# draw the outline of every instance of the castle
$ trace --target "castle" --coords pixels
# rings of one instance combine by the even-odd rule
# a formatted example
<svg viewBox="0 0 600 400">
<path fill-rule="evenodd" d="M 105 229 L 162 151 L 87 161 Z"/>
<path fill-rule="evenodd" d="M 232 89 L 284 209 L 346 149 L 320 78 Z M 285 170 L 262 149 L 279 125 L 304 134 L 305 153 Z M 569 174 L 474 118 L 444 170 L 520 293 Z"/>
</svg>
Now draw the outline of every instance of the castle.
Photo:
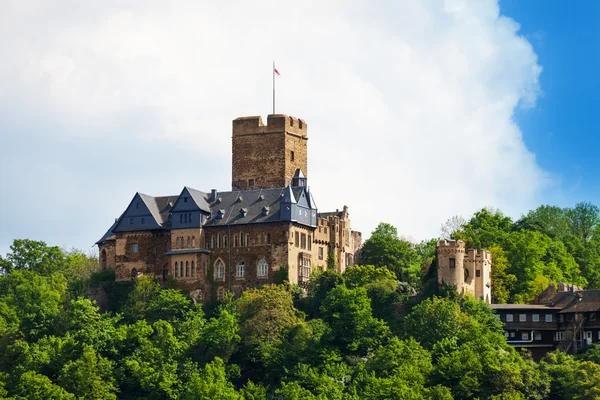
<svg viewBox="0 0 600 400">
<path fill-rule="evenodd" d="M 227 290 L 240 294 L 243 290 L 272 282 L 283 272 L 291 283 L 302 285 L 307 282 L 313 270 L 326 268 L 328 256 L 334 259 L 340 273 L 354 263 L 354 258 L 361 246 L 361 233 L 351 230 L 348 208 L 344 206 L 341 211 L 321 213 L 308 186 L 307 169 L 307 124 L 304 120 L 280 114 L 268 115 L 266 126 L 260 116 L 236 118 L 233 122 L 232 149 L 232 190 L 203 192 L 189 187 L 184 187 L 180 194 L 156 197 L 137 192 L 125 210 L 98 242 L 101 267 L 114 270 L 117 280 L 133 279 L 143 273 L 164 281 L 175 279 L 180 287 L 194 291 L 200 300 L 222 298 Z"/>
<path fill-rule="evenodd" d="M 441 240 L 437 242 L 438 274 L 438 284 L 446 283 L 444 284 L 455 286 L 458 292 L 464 294 L 470 294 L 485 301 L 488 305 L 491 301 L 491 254 L 488 250 L 469 249 L 465 249 L 465 243 L 461 240 Z"/>
</svg>

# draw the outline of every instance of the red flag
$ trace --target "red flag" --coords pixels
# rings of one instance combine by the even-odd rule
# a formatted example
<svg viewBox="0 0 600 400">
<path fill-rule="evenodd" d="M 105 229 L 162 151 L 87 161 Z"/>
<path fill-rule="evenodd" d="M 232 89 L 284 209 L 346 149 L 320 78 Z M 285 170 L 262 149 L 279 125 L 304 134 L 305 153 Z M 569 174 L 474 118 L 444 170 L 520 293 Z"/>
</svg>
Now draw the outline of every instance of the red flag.
<svg viewBox="0 0 600 400">
<path fill-rule="evenodd" d="M 274 67 L 273 68 L 273 69 L 276 75 L 277 74 L 279 76 L 281 76 L 277 69 Z"/>
</svg>

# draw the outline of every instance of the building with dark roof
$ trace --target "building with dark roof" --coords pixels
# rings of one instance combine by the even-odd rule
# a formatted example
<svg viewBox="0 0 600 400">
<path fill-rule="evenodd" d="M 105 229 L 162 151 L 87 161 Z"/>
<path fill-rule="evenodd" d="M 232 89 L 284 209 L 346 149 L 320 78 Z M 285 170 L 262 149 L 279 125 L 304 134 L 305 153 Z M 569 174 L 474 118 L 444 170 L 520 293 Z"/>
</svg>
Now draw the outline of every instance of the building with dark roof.
<svg viewBox="0 0 600 400">
<path fill-rule="evenodd" d="M 504 324 L 505 335 L 508 343 L 516 347 L 528 348 L 536 358 L 541 358 L 546 352 L 557 349 L 576 354 L 593 343 L 600 342 L 600 290 L 583 290 L 577 286 L 561 283 L 557 284 L 551 283 L 545 291 L 537 297 L 532 304 L 491 304 L 498 317 Z"/>
<path fill-rule="evenodd" d="M 118 280 L 132 279 L 142 274 L 153 276 L 162 280 L 175 279 L 181 286 L 195 291 L 198 297 L 205 299 L 223 296 L 227 289 L 239 294 L 245 289 L 273 281 L 284 270 L 289 281 L 296 284 L 305 284 L 314 268 L 326 268 L 328 255 L 334 258 L 340 272 L 353 263 L 361 244 L 361 234 L 351 230 L 348 209 L 345 205 L 341 211 L 320 213 L 312 193 L 308 187 L 307 168 L 307 124 L 302 120 L 282 115 L 269 115 L 266 126 L 260 117 L 244 117 L 233 120 L 232 155 L 232 191 L 204 191 L 186 187 L 177 195 L 155 197 L 137 192 L 125 210 L 98 242 L 102 267 L 114 269 Z"/>
</svg>

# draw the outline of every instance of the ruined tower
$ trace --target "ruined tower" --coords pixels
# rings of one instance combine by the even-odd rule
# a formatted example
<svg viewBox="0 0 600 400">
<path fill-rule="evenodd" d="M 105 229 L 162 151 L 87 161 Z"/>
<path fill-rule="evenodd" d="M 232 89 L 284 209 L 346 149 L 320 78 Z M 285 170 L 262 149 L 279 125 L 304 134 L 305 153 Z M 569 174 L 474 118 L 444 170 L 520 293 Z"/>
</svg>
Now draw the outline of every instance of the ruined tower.
<svg viewBox="0 0 600 400">
<path fill-rule="evenodd" d="M 267 116 L 267 124 L 263 125 L 261 116 L 243 117 L 233 120 L 232 154 L 232 190 L 246 190 L 284 187 L 291 183 L 292 179 L 299 169 L 305 178 L 307 174 L 307 125 L 303 120 L 281 114 Z"/>
</svg>

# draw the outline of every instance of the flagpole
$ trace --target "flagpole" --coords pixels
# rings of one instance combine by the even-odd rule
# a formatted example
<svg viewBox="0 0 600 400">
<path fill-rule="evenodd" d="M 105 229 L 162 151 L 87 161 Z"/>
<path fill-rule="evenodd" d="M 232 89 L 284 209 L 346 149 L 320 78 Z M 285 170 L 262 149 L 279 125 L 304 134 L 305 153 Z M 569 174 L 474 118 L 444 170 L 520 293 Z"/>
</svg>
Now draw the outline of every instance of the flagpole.
<svg viewBox="0 0 600 400">
<path fill-rule="evenodd" d="M 273 114 L 275 114 L 275 68 L 274 59 L 273 62 L 272 74 L 273 84 Z"/>
</svg>

